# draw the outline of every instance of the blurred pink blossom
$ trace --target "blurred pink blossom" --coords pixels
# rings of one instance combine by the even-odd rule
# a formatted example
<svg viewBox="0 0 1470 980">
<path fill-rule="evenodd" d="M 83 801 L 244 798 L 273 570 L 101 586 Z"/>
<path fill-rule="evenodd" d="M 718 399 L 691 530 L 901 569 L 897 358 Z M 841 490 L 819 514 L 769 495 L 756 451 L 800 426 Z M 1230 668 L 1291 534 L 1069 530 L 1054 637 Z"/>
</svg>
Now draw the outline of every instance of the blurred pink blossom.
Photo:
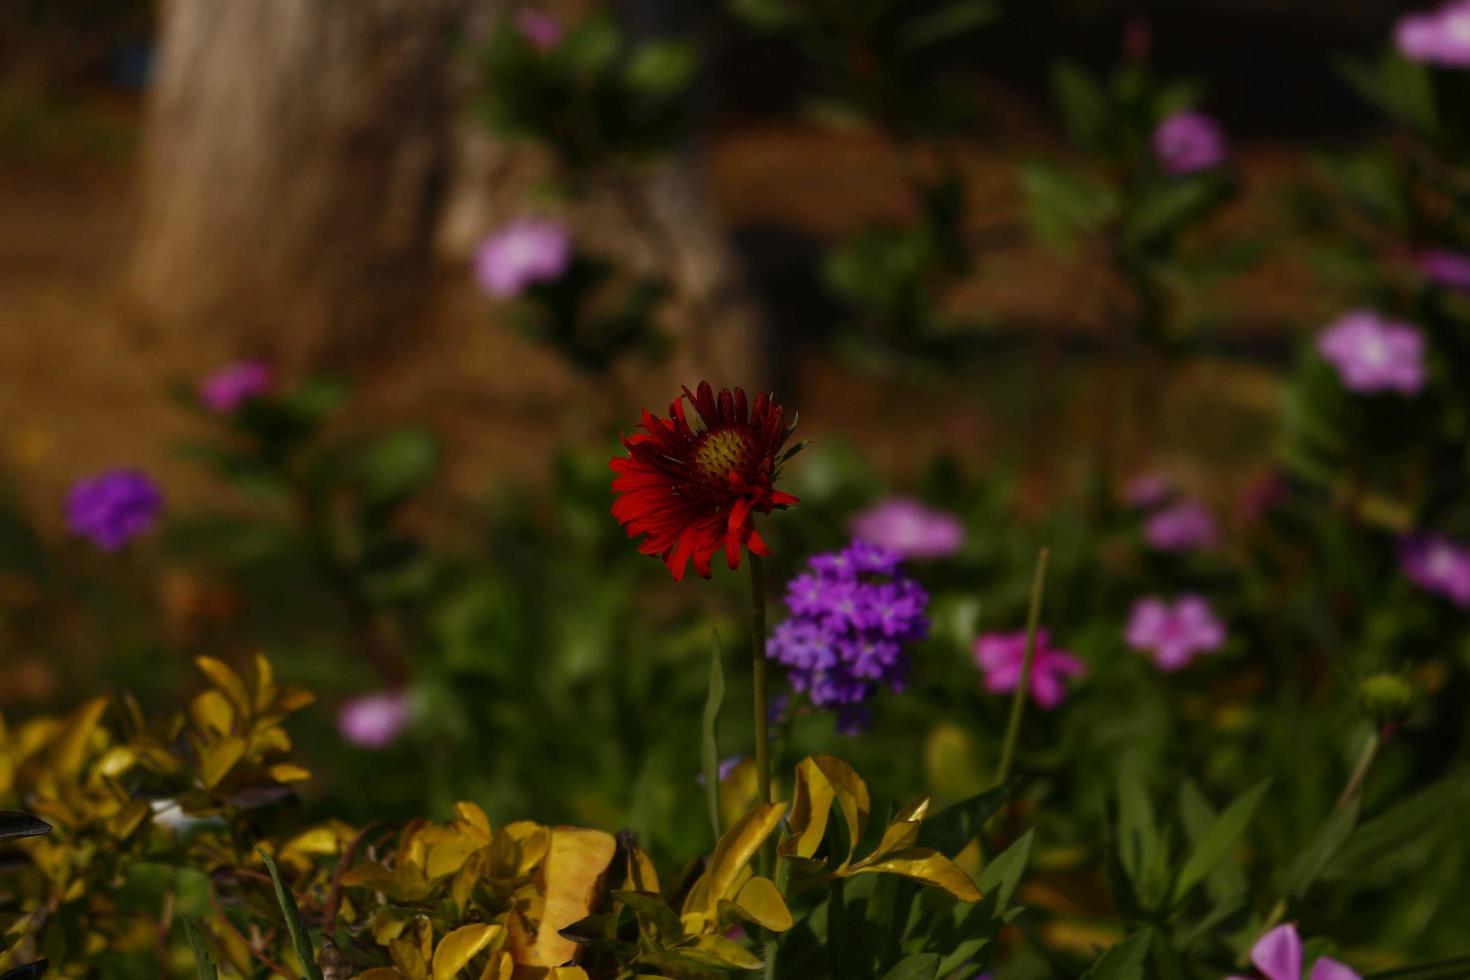
<svg viewBox="0 0 1470 980">
<path fill-rule="evenodd" d="M 516 31 L 533 46 L 543 52 L 548 51 L 560 44 L 565 32 L 564 25 L 557 17 L 545 11 L 534 8 L 523 8 L 517 14 L 514 21 Z"/>
<path fill-rule="evenodd" d="M 1424 338 L 1417 328 L 1405 322 L 1386 319 L 1373 311 L 1359 310 L 1347 313 L 1332 324 L 1318 337 L 1317 350 L 1336 367 L 1344 385 L 1350 390 L 1361 393 L 1392 391 L 1407 395 L 1417 394 L 1425 384 Z"/>
<path fill-rule="evenodd" d="M 984 634 L 977 639 L 974 650 L 976 663 L 984 673 L 986 690 L 996 693 L 1013 692 L 1019 683 L 1023 668 L 1027 637 L 1025 631 Z M 1037 634 L 1029 685 L 1031 698 L 1044 709 L 1053 709 L 1066 698 L 1064 678 L 1086 674 L 1086 665 L 1068 652 L 1051 647 L 1049 632 L 1041 628 Z"/>
<path fill-rule="evenodd" d="M 1218 542 L 1218 527 L 1212 514 L 1198 500 L 1186 499 L 1171 505 L 1152 514 L 1145 523 L 1144 530 L 1145 537 L 1149 544 L 1157 550 L 1176 553 L 1197 549 L 1213 547 Z"/>
<path fill-rule="evenodd" d="M 1303 945 L 1294 925 L 1289 923 L 1278 926 L 1261 936 L 1251 950 L 1251 960 L 1262 980 L 1301 980 L 1304 954 Z M 1338 961 L 1322 955 L 1315 962 L 1307 980 L 1361 980 L 1359 974 Z M 1248 980 L 1248 978 L 1232 977 L 1227 980 Z"/>
<path fill-rule="evenodd" d="M 1215 119 L 1200 112 L 1187 110 L 1174 113 L 1162 121 L 1152 136 L 1154 155 L 1165 172 L 1174 175 L 1182 175 L 1215 167 L 1225 160 L 1229 148 L 1223 129 Z"/>
<path fill-rule="evenodd" d="M 392 743 L 402 732 L 410 718 L 408 698 L 403 692 L 384 691 L 353 698 L 343 705 L 338 717 L 338 729 L 344 740 L 360 748 L 381 749 Z"/>
<path fill-rule="evenodd" d="M 1395 27 L 1395 42 L 1400 52 L 1411 60 L 1448 68 L 1470 68 L 1470 0 L 1457 0 L 1432 11 L 1406 14 L 1398 20 Z"/>
<path fill-rule="evenodd" d="M 1155 596 L 1141 598 L 1133 605 L 1125 631 L 1125 640 L 1131 648 L 1151 654 L 1157 666 L 1164 671 L 1175 671 L 1185 666 L 1200 654 L 1216 651 L 1224 645 L 1226 636 L 1224 626 L 1214 615 L 1207 601 L 1198 595 L 1184 595 L 1172 603 Z"/>
<path fill-rule="evenodd" d="M 964 540 L 963 524 L 954 515 L 927 507 L 916 500 L 904 497 L 890 497 L 855 516 L 849 527 L 855 536 L 893 552 L 906 559 L 924 559 L 941 557 L 958 551 Z"/>
<path fill-rule="evenodd" d="M 1470 608 L 1470 549 L 1439 535 L 1422 535 L 1405 540 L 1400 549 L 1401 566 L 1405 575 L 1416 584 L 1428 591 L 1445 596 L 1462 608 Z"/>
<path fill-rule="evenodd" d="M 571 242 L 566 230 L 558 223 L 546 219 L 524 218 L 509 223 L 483 241 L 476 255 L 475 268 L 477 280 L 487 293 L 498 298 L 516 297 L 530 284 L 556 280 L 566 269 L 571 259 Z"/>
<path fill-rule="evenodd" d="M 273 373 L 267 364 L 259 361 L 246 360 L 233 363 L 206 377 L 199 385 L 198 394 L 201 402 L 213 411 L 223 414 L 232 413 L 249 401 L 267 394 L 274 385 Z"/>
</svg>

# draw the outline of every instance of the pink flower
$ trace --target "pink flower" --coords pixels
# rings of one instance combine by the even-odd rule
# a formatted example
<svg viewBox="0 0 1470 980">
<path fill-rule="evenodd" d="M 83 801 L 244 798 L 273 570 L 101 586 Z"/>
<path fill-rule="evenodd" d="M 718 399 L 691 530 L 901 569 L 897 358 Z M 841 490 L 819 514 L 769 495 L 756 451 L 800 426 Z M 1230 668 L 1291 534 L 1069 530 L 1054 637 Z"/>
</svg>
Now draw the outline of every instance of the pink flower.
<svg viewBox="0 0 1470 980">
<path fill-rule="evenodd" d="M 974 646 L 974 656 L 978 667 L 984 672 L 986 689 L 995 693 L 1012 692 L 1017 688 L 1023 670 L 1026 644 L 1026 631 L 1010 633 L 994 633 L 981 635 Z M 1064 677 L 1080 676 L 1086 673 L 1086 665 L 1070 653 L 1050 647 L 1049 631 L 1040 628 L 1037 633 L 1029 684 L 1031 697 L 1043 709 L 1051 710 L 1063 701 L 1066 695 Z"/>
<path fill-rule="evenodd" d="M 1138 509 L 1147 509 L 1163 504 L 1175 493 L 1175 486 L 1168 476 L 1157 472 L 1147 472 L 1136 477 L 1128 483 L 1125 493 L 1128 503 Z"/>
<path fill-rule="evenodd" d="M 956 517 L 948 513 L 928 508 L 912 498 L 891 497 L 854 517 L 849 527 L 855 536 L 893 552 L 906 559 L 930 559 L 952 554 L 961 548 L 964 537 L 963 525 Z"/>
<path fill-rule="evenodd" d="M 245 403 L 268 393 L 274 385 L 272 370 L 264 362 L 246 360 L 233 363 L 210 375 L 199 384 L 198 393 L 201 402 L 213 411 L 223 414 L 233 413 Z"/>
<path fill-rule="evenodd" d="M 1198 595 L 1184 595 L 1172 604 L 1159 597 L 1145 597 L 1135 601 L 1125 631 L 1125 640 L 1131 648 L 1152 654 L 1156 664 L 1161 670 L 1172 672 L 1185 666 L 1201 653 L 1213 652 L 1223 646 L 1226 638 L 1224 627 L 1213 614 L 1206 600 Z"/>
<path fill-rule="evenodd" d="M 1470 68 L 1470 0 L 1457 0 L 1433 11 L 1410 14 L 1400 17 L 1395 27 L 1395 42 L 1401 53 L 1411 60 L 1448 68 Z"/>
<path fill-rule="evenodd" d="M 381 749 L 393 742 L 407 725 L 410 715 L 408 699 L 403 692 L 385 691 L 366 695 L 349 700 L 342 707 L 338 717 L 338 729 L 344 740 L 360 748 Z"/>
<path fill-rule="evenodd" d="M 1169 116 L 1157 127 L 1151 139 L 1155 156 L 1163 170 L 1172 175 L 1182 175 L 1211 168 L 1223 162 L 1227 154 L 1227 142 L 1222 128 L 1212 117 L 1195 111 L 1180 111 Z"/>
<path fill-rule="evenodd" d="M 1252 948 L 1251 960 L 1263 980 L 1302 980 L 1303 946 L 1294 924 L 1284 924 L 1265 933 Z M 1361 980 L 1359 974 L 1340 962 L 1324 956 L 1316 959 L 1308 980 Z M 1247 978 L 1233 977 L 1228 980 L 1247 980 Z"/>
<path fill-rule="evenodd" d="M 565 32 L 562 22 L 555 16 L 545 11 L 533 8 L 524 8 L 517 13 L 515 20 L 515 29 L 519 35 L 540 51 L 545 52 L 555 48 L 561 41 Z"/>
<path fill-rule="evenodd" d="M 1461 290 L 1470 291 L 1470 255 L 1444 250 L 1426 250 L 1419 253 L 1417 260 L 1419 270 L 1428 279 L 1439 284 Z"/>
<path fill-rule="evenodd" d="M 511 222 L 486 239 L 479 248 L 475 261 L 476 276 L 483 289 L 492 296 L 502 298 L 517 296 L 530 284 L 555 280 L 563 274 L 571 259 L 570 237 L 561 225 L 549 220 L 527 218 Z"/>
<path fill-rule="evenodd" d="M 1144 530 L 1145 538 L 1155 549 L 1167 552 L 1178 552 L 1211 547 L 1217 544 L 1218 530 L 1214 517 L 1197 500 L 1184 500 L 1156 512 L 1146 520 Z"/>
<path fill-rule="evenodd" d="M 1389 320 L 1372 311 L 1358 310 L 1342 316 L 1320 335 L 1317 342 L 1318 351 L 1337 368 L 1344 385 L 1352 391 L 1363 393 L 1394 391 L 1407 395 L 1417 394 L 1425 384 L 1424 339 L 1418 329 L 1404 322 Z"/>
<path fill-rule="evenodd" d="M 1445 596 L 1462 608 L 1470 608 L 1470 550 L 1440 535 L 1422 535 L 1404 540 L 1400 549 L 1401 568 L 1408 578 L 1423 589 Z"/>
</svg>

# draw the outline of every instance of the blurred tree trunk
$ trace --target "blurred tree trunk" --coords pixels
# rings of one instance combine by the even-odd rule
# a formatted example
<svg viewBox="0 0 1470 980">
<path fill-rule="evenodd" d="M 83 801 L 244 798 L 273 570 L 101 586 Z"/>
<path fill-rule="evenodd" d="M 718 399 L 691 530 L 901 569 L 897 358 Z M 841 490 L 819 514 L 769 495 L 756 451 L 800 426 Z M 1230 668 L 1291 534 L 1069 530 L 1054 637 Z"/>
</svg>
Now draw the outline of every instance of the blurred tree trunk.
<svg viewBox="0 0 1470 980">
<path fill-rule="evenodd" d="M 146 131 L 134 280 L 147 312 L 167 323 L 232 332 L 235 346 L 295 364 L 382 354 L 420 313 L 428 290 L 434 239 L 450 162 L 451 46 L 467 0 L 162 0 L 158 58 Z"/>
</svg>

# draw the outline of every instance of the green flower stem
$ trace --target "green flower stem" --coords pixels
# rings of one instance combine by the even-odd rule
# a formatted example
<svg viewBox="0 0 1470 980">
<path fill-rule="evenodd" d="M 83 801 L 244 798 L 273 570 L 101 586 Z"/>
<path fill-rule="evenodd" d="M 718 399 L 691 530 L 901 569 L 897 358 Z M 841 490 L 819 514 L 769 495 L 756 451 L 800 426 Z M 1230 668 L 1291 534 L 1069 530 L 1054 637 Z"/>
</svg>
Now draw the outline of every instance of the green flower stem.
<svg viewBox="0 0 1470 980">
<path fill-rule="evenodd" d="M 772 798 L 770 763 L 768 751 L 769 725 L 767 703 L 767 675 L 765 649 L 766 623 L 765 595 L 766 591 L 764 563 L 761 557 L 752 553 L 749 557 L 752 593 L 751 617 L 752 639 L 752 661 L 754 698 L 755 750 L 760 803 L 771 804 Z M 762 873 L 769 876 L 770 868 L 768 859 L 763 858 Z"/>
<path fill-rule="evenodd" d="M 1013 696 L 998 768 L 994 786 L 1003 785 L 1009 777 L 1029 689 L 1029 681 L 1032 669 L 1044 589 L 1049 550 L 1043 547 L 1039 552 L 1031 590 L 1027 623 L 1027 637 L 1021 674 Z"/>
</svg>

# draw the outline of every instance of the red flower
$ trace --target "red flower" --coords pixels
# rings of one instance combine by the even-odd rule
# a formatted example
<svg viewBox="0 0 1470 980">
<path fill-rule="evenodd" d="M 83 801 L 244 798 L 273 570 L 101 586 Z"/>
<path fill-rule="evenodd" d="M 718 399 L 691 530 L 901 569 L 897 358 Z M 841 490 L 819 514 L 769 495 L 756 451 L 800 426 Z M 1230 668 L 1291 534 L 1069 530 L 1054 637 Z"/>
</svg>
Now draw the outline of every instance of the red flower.
<svg viewBox="0 0 1470 980">
<path fill-rule="evenodd" d="M 708 382 L 701 382 L 696 395 L 684 387 L 682 396 L 671 404 L 667 420 L 643 411 L 642 432 L 622 438 L 629 455 L 612 459 L 614 501 L 612 513 L 632 537 L 643 536 L 639 552 L 660 557 L 679 581 L 691 560 L 699 575 L 709 578 L 712 557 L 723 548 L 729 568 L 739 568 L 742 547 L 762 556 L 769 551 L 754 527 L 753 515 L 797 504 L 797 497 L 772 489 L 781 464 L 802 446 L 780 453 L 793 430 L 785 424 L 783 409 L 761 393 L 750 406 L 742 389 L 721 389 L 717 397 Z M 685 398 L 694 406 L 702 425 L 694 427 L 685 419 Z"/>
</svg>

